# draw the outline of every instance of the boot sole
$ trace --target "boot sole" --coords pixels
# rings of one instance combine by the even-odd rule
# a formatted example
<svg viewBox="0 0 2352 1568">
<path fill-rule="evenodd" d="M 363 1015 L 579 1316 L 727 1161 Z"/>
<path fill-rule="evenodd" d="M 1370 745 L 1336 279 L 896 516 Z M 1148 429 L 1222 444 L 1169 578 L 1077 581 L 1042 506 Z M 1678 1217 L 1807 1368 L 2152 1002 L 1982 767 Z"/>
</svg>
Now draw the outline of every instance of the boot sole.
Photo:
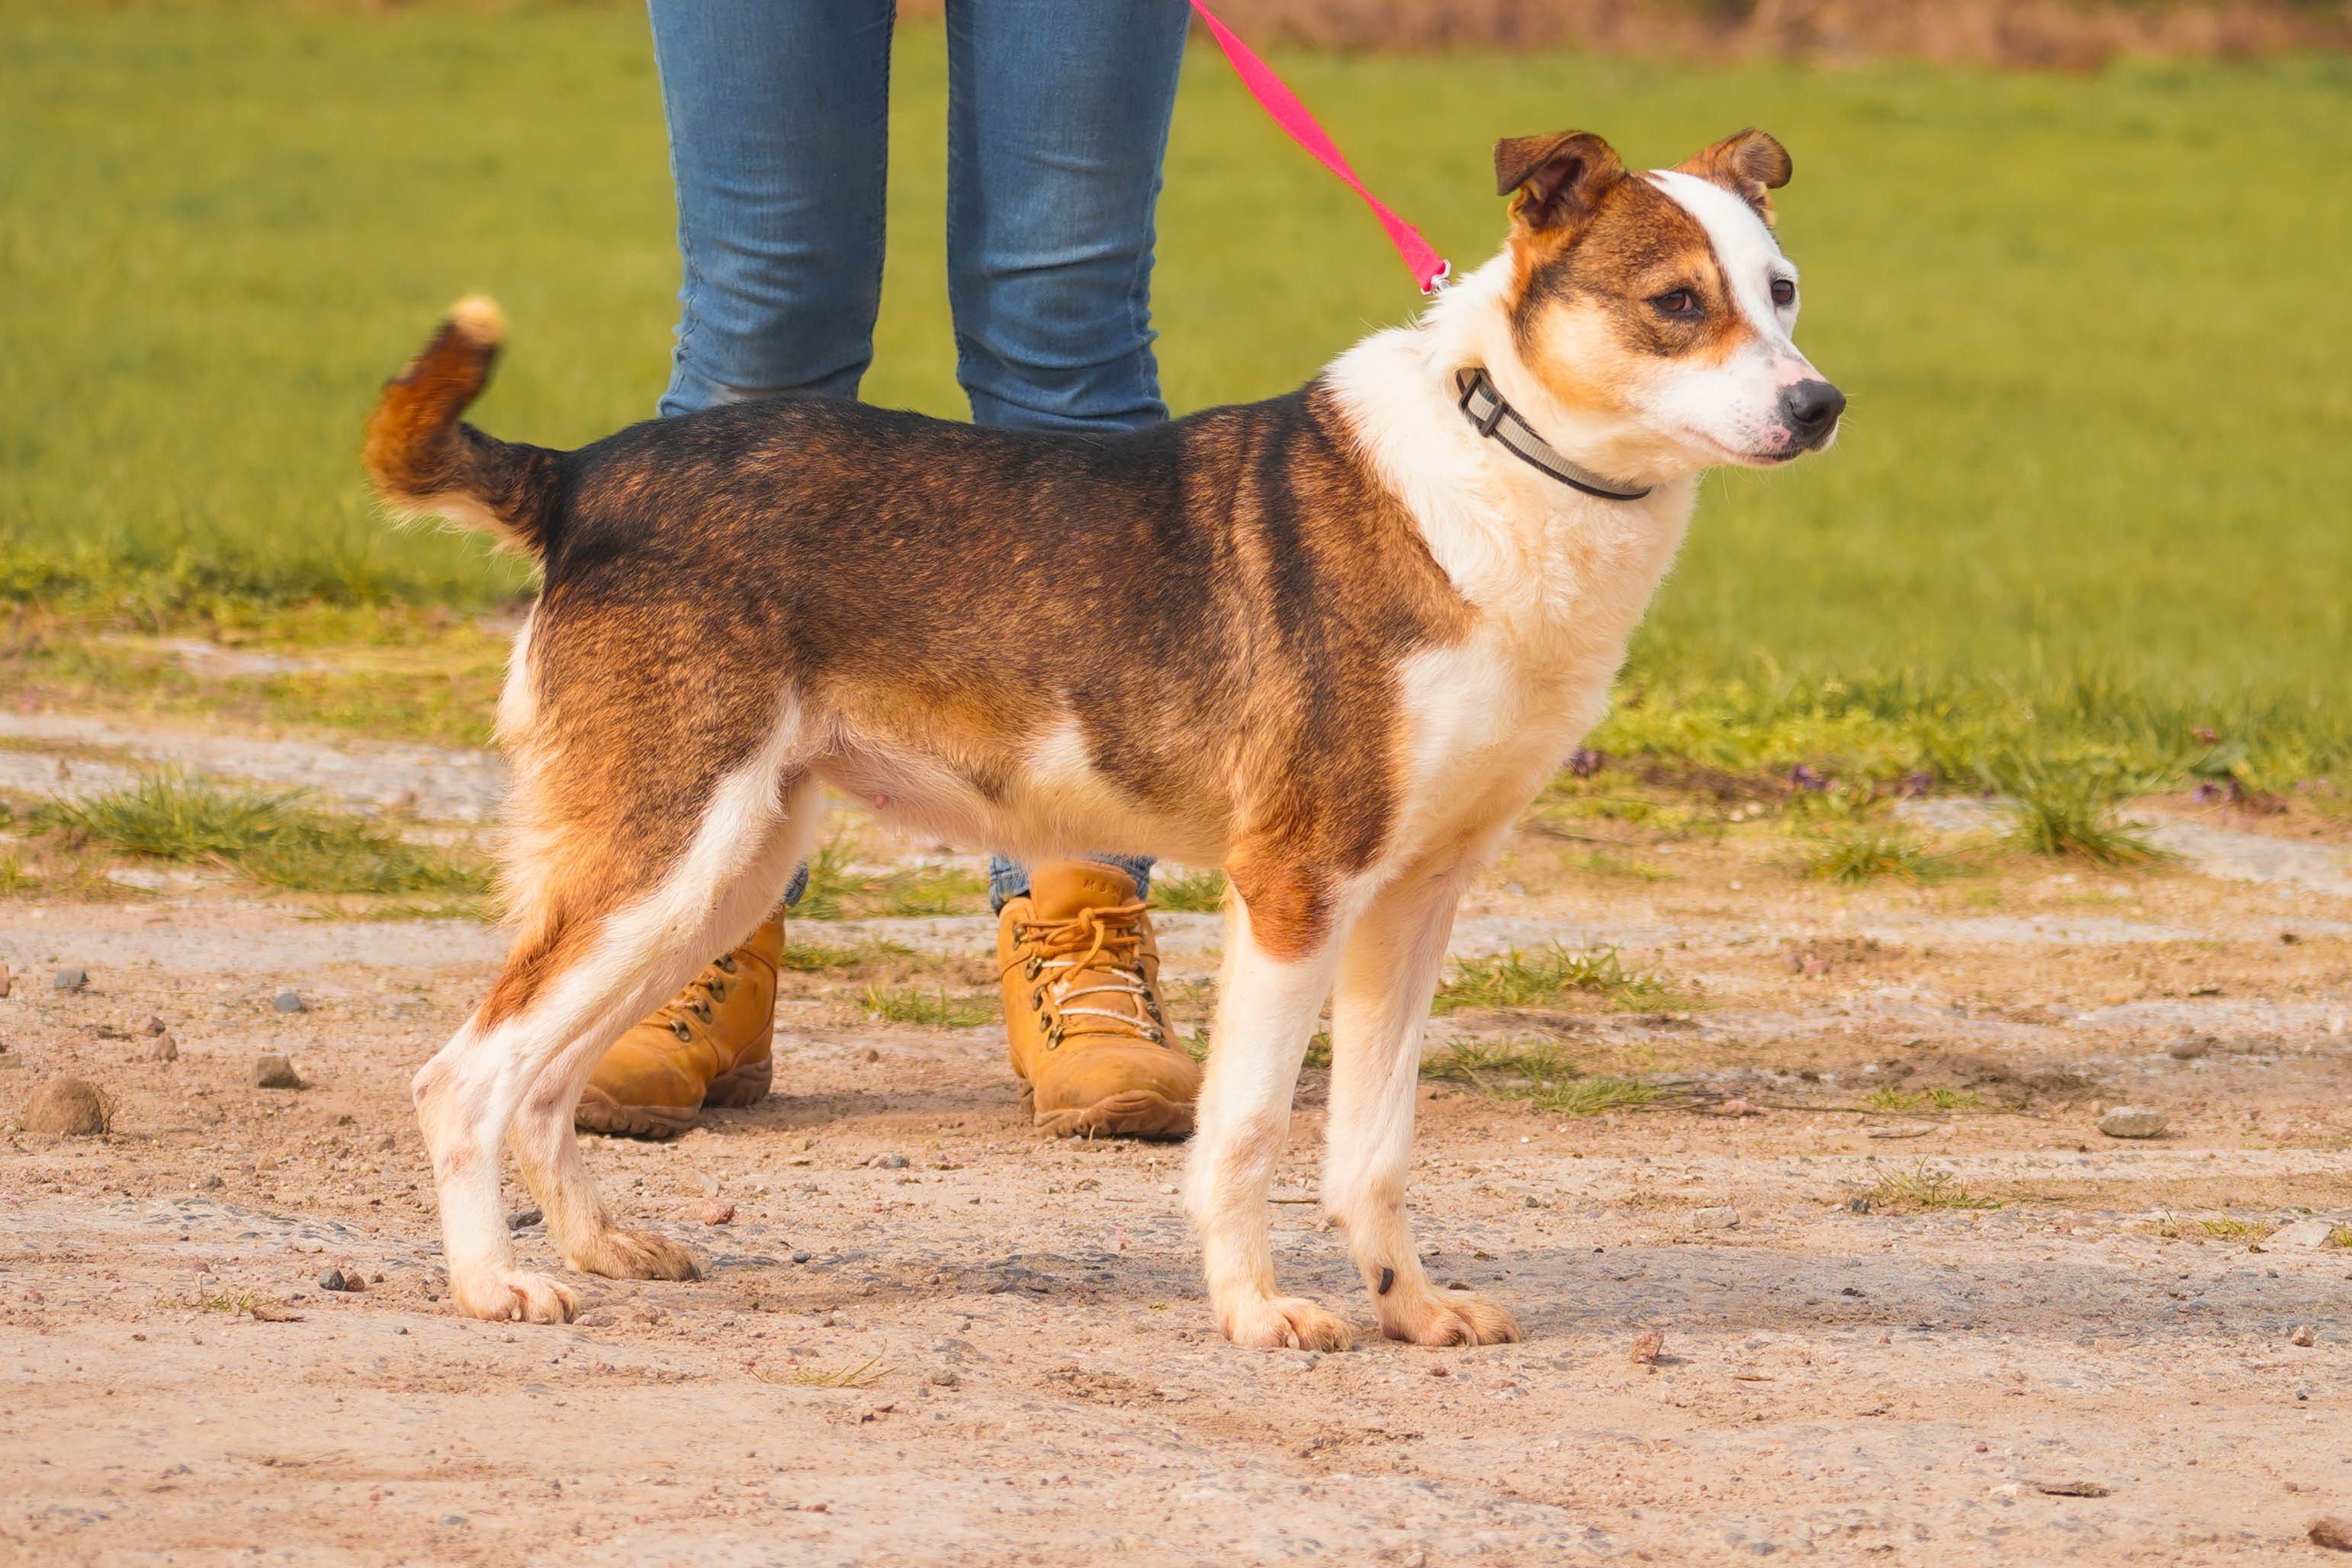
<svg viewBox="0 0 2352 1568">
<path fill-rule="evenodd" d="M 1033 1112 L 1034 1124 L 1040 1132 L 1058 1137 L 1087 1137 L 1108 1136 L 1178 1141 L 1191 1135 L 1196 1123 L 1192 1103 L 1174 1101 L 1151 1089 L 1133 1089 L 1113 1094 L 1086 1108 Z"/>
<path fill-rule="evenodd" d="M 575 1111 L 575 1126 L 583 1131 L 656 1141 L 674 1139 L 696 1125 L 703 1107 L 739 1108 L 756 1103 L 770 1092 L 773 1068 L 772 1057 L 737 1068 L 710 1083 L 701 1107 L 624 1106 L 593 1085 L 587 1087 Z"/>
</svg>

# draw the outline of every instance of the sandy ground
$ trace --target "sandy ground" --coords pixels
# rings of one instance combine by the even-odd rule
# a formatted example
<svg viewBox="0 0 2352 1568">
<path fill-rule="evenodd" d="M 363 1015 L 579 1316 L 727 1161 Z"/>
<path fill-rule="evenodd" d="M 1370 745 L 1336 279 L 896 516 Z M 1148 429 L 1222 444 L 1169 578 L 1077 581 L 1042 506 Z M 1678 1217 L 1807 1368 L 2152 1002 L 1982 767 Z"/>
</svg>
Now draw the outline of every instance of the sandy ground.
<svg viewBox="0 0 2352 1568">
<path fill-rule="evenodd" d="M 84 1076 L 113 1101 L 102 1138 L 0 1133 L 0 1562 L 827 1563 L 1817 1562 L 2234 1563 L 2335 1560 L 2305 1536 L 2314 1517 L 2352 1510 L 2352 1251 L 2295 1239 L 2352 1218 L 2352 895 L 2339 832 L 2302 819 L 2174 811 L 2160 829 L 2183 861 L 2135 875 L 2019 864 L 1932 889 L 1837 889 L 1795 878 L 1777 827 L 1624 842 L 1643 876 L 1597 869 L 1591 846 L 1527 832 L 1467 910 L 1456 951 L 1610 941 L 1678 988 L 1662 1011 L 1443 1018 L 1433 1037 L 1549 1037 L 1594 1071 L 1645 1073 L 1676 1086 L 1678 1107 L 1570 1120 L 1451 1085 L 1425 1085 L 1412 1204 L 1433 1272 L 1509 1301 L 1528 1342 L 1464 1352 L 1370 1343 L 1340 1355 L 1235 1351 L 1213 1331 L 1174 1193 L 1180 1149 L 1036 1142 L 1018 1111 L 998 1029 L 889 1026 L 862 1016 L 858 969 L 795 974 L 780 1019 L 778 1092 L 665 1147 L 599 1141 L 589 1157 L 619 1208 L 698 1247 L 709 1278 L 694 1286 L 578 1280 L 590 1310 L 563 1329 L 481 1325 L 450 1314 L 405 1081 L 486 983 L 497 938 L 459 922 L 332 921 L 217 877 L 164 874 L 120 902 L 0 901 L 0 1127 L 55 1072 Z M 313 781 L 460 829 L 496 797 L 497 768 L 469 753 L 126 732 L 79 719 L 8 716 L 0 790 L 76 790 L 154 755 L 244 777 Z M 1323 1081 L 1309 1071 L 1272 1213 L 1286 1284 L 1369 1322 L 1351 1268 L 1312 1200 Z M 886 976 L 975 984 L 990 924 L 971 916 L 794 928 L 795 942 L 905 943 Z M 1214 917 L 1171 915 L 1163 927 L 1181 994 L 1214 973 Z M 1882 1183 L 1939 1171 L 1997 1207 L 1901 1213 Z M 2125 1143 L 2095 1131 L 2098 1111 L 2126 1100 L 2168 1113 L 2167 1137 Z M 1968 1110 L 1872 1109 L 1871 1090 L 1944 1087 L 1975 1097 Z M 261 1051 L 289 1053 L 307 1088 L 252 1088 Z M 1915 809 L 1928 832 L 1980 829 L 1972 802 Z M 517 1215 L 523 1258 L 560 1268 L 541 1228 Z M 150 1015 L 170 1026 L 178 1059 L 151 1061 Z M 321 1289 L 327 1269 L 365 1278 L 359 1293 Z"/>
</svg>

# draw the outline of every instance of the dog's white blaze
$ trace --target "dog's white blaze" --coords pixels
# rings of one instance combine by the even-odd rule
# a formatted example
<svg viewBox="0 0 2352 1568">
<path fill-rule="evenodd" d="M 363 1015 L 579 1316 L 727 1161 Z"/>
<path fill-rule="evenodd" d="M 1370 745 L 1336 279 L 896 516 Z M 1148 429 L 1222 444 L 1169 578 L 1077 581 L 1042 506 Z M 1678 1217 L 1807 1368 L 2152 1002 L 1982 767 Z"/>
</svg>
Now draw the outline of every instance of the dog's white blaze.
<svg viewBox="0 0 2352 1568">
<path fill-rule="evenodd" d="M 1720 365 L 1677 367 L 1661 378 L 1653 406 L 1735 455 L 1755 457 L 1779 450 L 1790 438 L 1778 405 L 1782 387 L 1818 374 L 1791 341 L 1797 306 L 1781 309 L 1771 302 L 1774 279 L 1796 279 L 1795 268 L 1784 258 L 1770 230 L 1740 196 L 1711 182 L 1675 171 L 1654 171 L 1646 176 L 1659 191 L 1692 215 L 1704 227 L 1734 304 L 1754 333 L 1754 342 Z"/>
</svg>

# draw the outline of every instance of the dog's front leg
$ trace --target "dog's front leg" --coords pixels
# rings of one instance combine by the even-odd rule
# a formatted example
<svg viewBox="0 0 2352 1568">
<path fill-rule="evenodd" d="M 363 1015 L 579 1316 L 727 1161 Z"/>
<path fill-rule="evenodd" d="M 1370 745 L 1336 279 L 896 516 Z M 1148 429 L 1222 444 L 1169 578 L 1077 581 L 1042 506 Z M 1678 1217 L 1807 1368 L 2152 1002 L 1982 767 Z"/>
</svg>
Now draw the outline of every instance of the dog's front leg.
<svg viewBox="0 0 2352 1568">
<path fill-rule="evenodd" d="M 1520 1331 L 1507 1310 L 1472 1294 L 1433 1290 L 1410 1235 L 1404 1213 L 1423 1036 L 1461 890 L 1471 867 L 1468 862 L 1438 860 L 1417 866 L 1381 892 L 1354 927 L 1340 963 L 1333 1011 L 1333 1058 L 1324 1184 L 1324 1204 L 1348 1233 L 1352 1255 L 1370 1289 L 1384 1335 L 1425 1345 L 1481 1344 L 1519 1340 Z"/>
<path fill-rule="evenodd" d="M 1265 1208 L 1271 1175 L 1287 1131 L 1297 1076 L 1332 978 L 1340 942 L 1327 900 L 1302 877 L 1236 875 L 1229 913 L 1220 994 L 1187 1175 L 1187 1207 L 1200 1232 L 1210 1301 L 1223 1332 L 1238 1345 L 1344 1350 L 1353 1340 L 1349 1324 L 1307 1300 L 1277 1294 Z"/>
</svg>

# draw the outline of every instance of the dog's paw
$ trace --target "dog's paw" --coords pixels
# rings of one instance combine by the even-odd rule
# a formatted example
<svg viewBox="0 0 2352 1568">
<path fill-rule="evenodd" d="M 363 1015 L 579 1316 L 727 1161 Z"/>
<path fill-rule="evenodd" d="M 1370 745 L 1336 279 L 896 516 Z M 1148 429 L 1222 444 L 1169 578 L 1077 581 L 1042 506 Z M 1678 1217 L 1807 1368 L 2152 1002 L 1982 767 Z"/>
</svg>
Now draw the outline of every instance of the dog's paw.
<svg viewBox="0 0 2352 1568">
<path fill-rule="evenodd" d="M 694 1280 L 702 1276 L 695 1256 L 683 1246 L 650 1232 L 609 1229 L 599 1232 L 567 1260 L 581 1272 L 618 1279 Z"/>
<path fill-rule="evenodd" d="M 1477 1345 L 1518 1342 L 1524 1337 L 1510 1311 L 1496 1303 L 1466 1291 L 1423 1291 L 1409 1299 L 1399 1294 L 1379 1300 L 1382 1331 L 1388 1337 L 1425 1346 Z"/>
<path fill-rule="evenodd" d="M 453 1294 L 459 1310 L 467 1315 L 486 1321 L 554 1324 L 571 1321 L 578 1312 L 576 1300 L 569 1289 L 543 1275 L 510 1270 L 487 1272 L 477 1280 L 457 1277 L 452 1279 Z"/>
<path fill-rule="evenodd" d="M 1224 1313 L 1223 1328 L 1228 1338 L 1237 1345 L 1268 1348 L 1292 1348 L 1327 1352 L 1345 1351 L 1351 1346 L 1354 1333 L 1347 1322 L 1303 1298 L 1255 1298 Z"/>
</svg>

